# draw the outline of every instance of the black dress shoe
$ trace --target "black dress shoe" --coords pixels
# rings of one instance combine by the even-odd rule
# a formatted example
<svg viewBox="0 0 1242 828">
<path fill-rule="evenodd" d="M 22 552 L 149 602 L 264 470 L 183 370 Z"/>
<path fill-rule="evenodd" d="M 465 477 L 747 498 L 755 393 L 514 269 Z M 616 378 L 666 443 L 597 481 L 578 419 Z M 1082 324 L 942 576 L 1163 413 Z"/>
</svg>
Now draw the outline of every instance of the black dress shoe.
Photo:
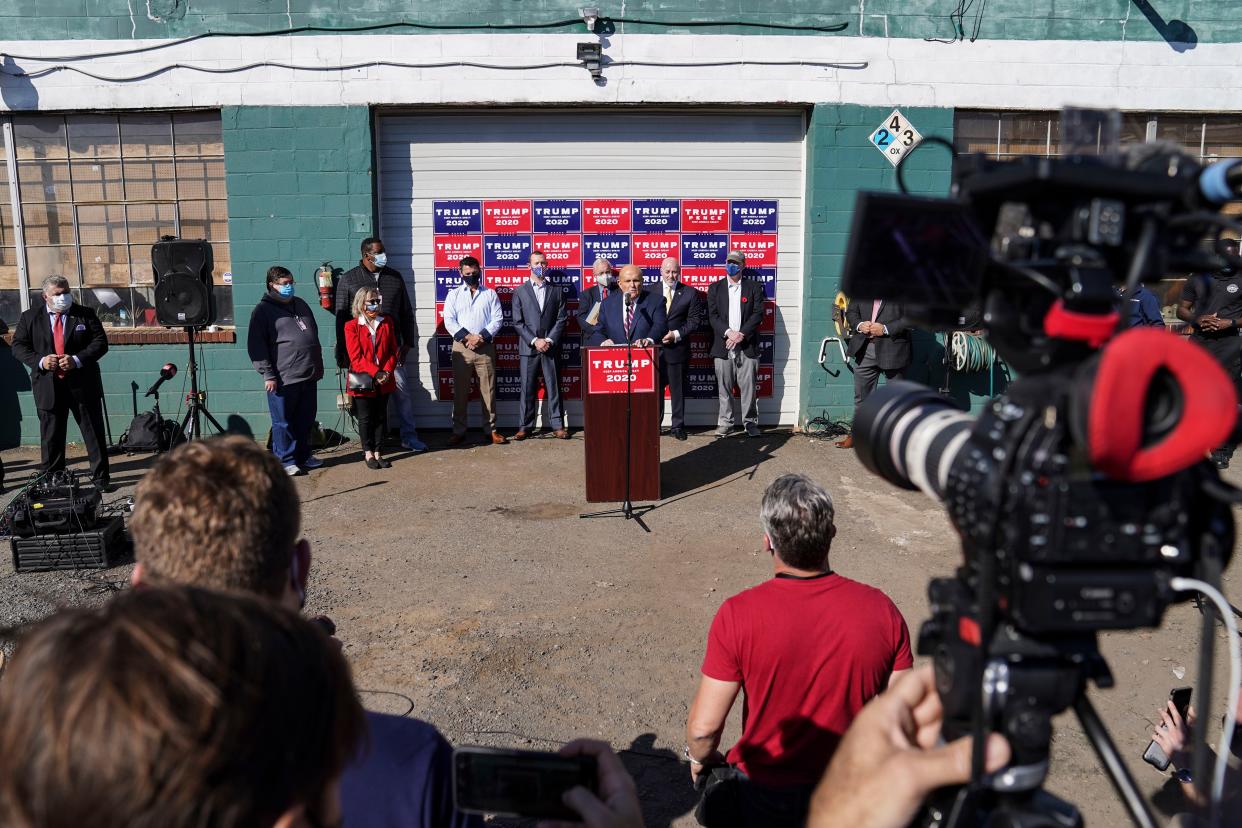
<svg viewBox="0 0 1242 828">
<path fill-rule="evenodd" d="M 379 457 L 381 458 L 376 458 L 378 464 L 380 468 L 392 468 L 392 463 L 385 458 Z"/>
<path fill-rule="evenodd" d="M 676 440 L 681 441 L 687 441 L 687 434 L 684 428 L 678 428 L 676 429 L 672 429 L 670 433 Z"/>
<path fill-rule="evenodd" d="M 103 492 L 110 493 L 116 491 L 117 487 L 111 483 L 108 477 L 93 479 L 93 484 Z"/>
<path fill-rule="evenodd" d="M 371 457 L 372 458 L 366 458 L 365 462 L 368 468 L 375 470 L 382 468 L 380 464 L 375 458 Z"/>
</svg>

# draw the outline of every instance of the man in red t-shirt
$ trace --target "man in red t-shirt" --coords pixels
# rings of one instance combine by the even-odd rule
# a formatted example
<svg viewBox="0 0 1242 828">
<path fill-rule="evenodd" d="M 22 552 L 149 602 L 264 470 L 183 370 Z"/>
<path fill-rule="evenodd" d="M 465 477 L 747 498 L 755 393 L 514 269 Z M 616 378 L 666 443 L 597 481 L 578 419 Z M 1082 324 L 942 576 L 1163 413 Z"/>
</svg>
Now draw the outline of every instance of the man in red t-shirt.
<svg viewBox="0 0 1242 828">
<path fill-rule="evenodd" d="M 827 556 L 835 533 L 833 504 L 828 491 L 806 476 L 791 474 L 777 479 L 764 494 L 761 510 L 765 547 L 772 555 L 775 578 L 725 600 L 711 624 L 700 684 L 688 716 L 686 753 L 696 787 L 706 769 L 726 763 L 733 769 L 712 772 L 721 785 L 710 784 L 698 814 L 703 825 L 802 826 L 811 794 L 850 723 L 868 701 L 881 693 L 895 676 L 913 667 L 908 629 L 899 611 L 884 593 L 830 571 Z M 725 757 L 717 751 L 725 723 L 739 690 L 744 690 L 742 736 Z"/>
</svg>

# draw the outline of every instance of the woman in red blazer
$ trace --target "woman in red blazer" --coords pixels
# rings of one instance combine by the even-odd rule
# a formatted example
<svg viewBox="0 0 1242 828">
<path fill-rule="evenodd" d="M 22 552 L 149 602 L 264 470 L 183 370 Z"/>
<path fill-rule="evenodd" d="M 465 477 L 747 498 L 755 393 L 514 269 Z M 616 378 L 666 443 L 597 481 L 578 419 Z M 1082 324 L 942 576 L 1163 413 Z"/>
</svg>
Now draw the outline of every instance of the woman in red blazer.
<svg viewBox="0 0 1242 828">
<path fill-rule="evenodd" d="M 345 338 L 351 373 L 370 375 L 373 379 L 372 390 L 358 390 L 350 383 L 347 392 L 353 399 L 359 434 L 363 448 L 365 464 L 372 469 L 390 468 L 392 463 L 381 456 L 383 438 L 387 429 L 387 412 L 388 397 L 396 388 L 394 373 L 398 350 L 394 323 L 388 315 L 381 313 L 379 293 L 375 287 L 365 287 L 358 290 L 352 302 L 353 320 L 345 325 Z"/>
</svg>

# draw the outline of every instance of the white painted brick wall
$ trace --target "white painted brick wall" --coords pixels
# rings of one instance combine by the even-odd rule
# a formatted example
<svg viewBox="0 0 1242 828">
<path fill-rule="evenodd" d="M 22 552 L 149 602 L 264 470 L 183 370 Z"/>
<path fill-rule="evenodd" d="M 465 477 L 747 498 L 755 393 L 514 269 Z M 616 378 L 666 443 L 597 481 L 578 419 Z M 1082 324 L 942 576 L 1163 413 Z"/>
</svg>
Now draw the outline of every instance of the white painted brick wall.
<svg viewBox="0 0 1242 828">
<path fill-rule="evenodd" d="M 1052 109 L 1068 104 L 1160 111 L 1234 111 L 1242 109 L 1242 74 L 1237 45 L 1202 45 L 1181 54 L 1160 42 L 985 41 L 941 44 L 909 39 L 685 35 L 627 35 L 610 37 L 604 54 L 616 61 L 810 61 L 866 64 L 860 69 L 801 66 L 648 67 L 620 66 L 605 70 L 606 84 L 598 87 L 579 65 L 521 72 L 458 67 L 431 69 L 372 67 L 344 72 L 301 72 L 266 67 L 230 75 L 212 75 L 180 70 L 132 83 L 98 82 L 66 70 L 32 81 L 0 77 L 1 109 L 32 109 L 30 87 L 36 90 L 38 110 L 116 109 L 237 105 L 335 105 L 697 103 L 736 104 L 839 102 L 883 106 L 914 105 L 975 108 Z M 377 60 L 420 62 L 464 60 L 511 65 L 575 60 L 575 46 L 584 36 L 552 34 L 452 34 L 207 39 L 146 54 L 73 64 L 101 75 L 126 76 L 174 63 L 226 68 L 265 59 L 319 66 Z M 0 41 L 0 53 L 47 55 L 104 51 L 155 41 Z M 20 60 L 16 65 L 31 72 L 50 65 L 36 60 Z"/>
</svg>

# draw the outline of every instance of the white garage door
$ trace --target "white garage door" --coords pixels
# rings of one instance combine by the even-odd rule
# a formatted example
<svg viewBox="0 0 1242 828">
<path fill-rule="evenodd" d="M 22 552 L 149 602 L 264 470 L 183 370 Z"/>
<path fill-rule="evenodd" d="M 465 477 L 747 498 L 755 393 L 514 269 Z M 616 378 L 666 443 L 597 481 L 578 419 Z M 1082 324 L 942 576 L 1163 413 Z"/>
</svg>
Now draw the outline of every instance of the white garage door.
<svg viewBox="0 0 1242 828">
<path fill-rule="evenodd" d="M 449 427 L 452 404 L 437 400 L 442 368 L 436 342 L 436 293 L 433 245 L 433 202 L 497 199 L 715 199 L 776 201 L 778 214 L 771 396 L 759 399 L 762 424 L 793 424 L 797 421 L 803 259 L 804 115 L 750 109 L 701 111 L 581 110 L 457 112 L 379 115 L 378 122 L 380 229 L 392 265 L 402 270 L 410 281 L 419 330 L 416 413 L 420 427 Z M 692 425 L 715 425 L 715 399 L 687 399 L 687 422 Z M 517 426 L 517 402 L 504 400 L 498 405 L 502 429 Z M 566 405 L 572 427 L 581 425 L 581 404 L 573 400 Z M 478 423 L 477 411 L 471 411 L 472 426 Z"/>
</svg>

